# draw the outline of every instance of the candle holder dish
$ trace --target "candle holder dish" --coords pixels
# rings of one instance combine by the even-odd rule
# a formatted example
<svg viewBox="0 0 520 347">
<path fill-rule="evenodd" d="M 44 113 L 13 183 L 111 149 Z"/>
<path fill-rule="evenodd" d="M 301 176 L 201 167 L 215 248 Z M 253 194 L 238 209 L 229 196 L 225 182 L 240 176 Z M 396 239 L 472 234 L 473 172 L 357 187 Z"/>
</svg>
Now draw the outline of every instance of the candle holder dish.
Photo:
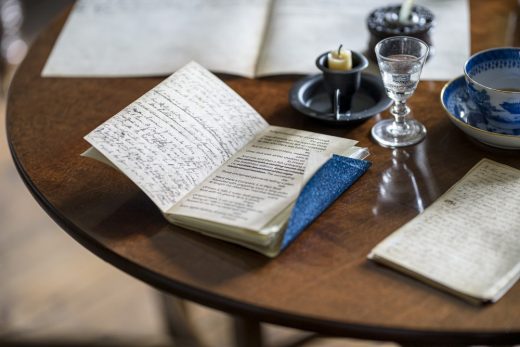
<svg viewBox="0 0 520 347">
<path fill-rule="evenodd" d="M 399 20 L 399 13 L 402 5 L 391 5 L 377 8 L 370 13 L 366 21 L 368 29 L 370 33 L 370 37 L 368 45 L 368 55 L 371 60 L 376 61 L 375 48 L 378 42 L 386 38 L 397 36 L 410 36 L 421 40 L 428 44 L 429 48 L 429 55 L 427 59 L 430 59 L 434 53 L 434 48 L 431 35 L 432 30 L 435 25 L 435 16 L 430 10 L 423 6 L 417 5 L 412 7 L 410 16 L 407 23 L 402 24 Z"/>
<path fill-rule="evenodd" d="M 360 87 L 352 97 L 352 101 L 349 113 L 340 114 L 339 119 L 334 112 L 332 102 L 328 91 L 326 90 L 323 78 L 323 74 L 309 75 L 296 82 L 290 92 L 289 97 L 291 105 L 297 110 L 310 118 L 324 122 L 337 125 L 348 125 L 354 123 L 363 121 L 385 110 L 392 104 L 392 100 L 386 95 L 382 79 L 378 76 L 367 73 L 360 73 Z"/>
</svg>

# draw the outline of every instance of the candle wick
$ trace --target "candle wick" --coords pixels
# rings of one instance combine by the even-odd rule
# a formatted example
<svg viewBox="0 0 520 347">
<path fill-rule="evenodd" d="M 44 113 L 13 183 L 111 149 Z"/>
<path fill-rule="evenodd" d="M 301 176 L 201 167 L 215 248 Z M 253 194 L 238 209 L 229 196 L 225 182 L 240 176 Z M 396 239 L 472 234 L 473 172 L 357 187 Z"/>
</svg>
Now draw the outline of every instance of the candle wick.
<svg viewBox="0 0 520 347">
<path fill-rule="evenodd" d="M 338 49 L 338 56 L 341 56 L 341 49 L 343 45 L 341 43 Z"/>
</svg>

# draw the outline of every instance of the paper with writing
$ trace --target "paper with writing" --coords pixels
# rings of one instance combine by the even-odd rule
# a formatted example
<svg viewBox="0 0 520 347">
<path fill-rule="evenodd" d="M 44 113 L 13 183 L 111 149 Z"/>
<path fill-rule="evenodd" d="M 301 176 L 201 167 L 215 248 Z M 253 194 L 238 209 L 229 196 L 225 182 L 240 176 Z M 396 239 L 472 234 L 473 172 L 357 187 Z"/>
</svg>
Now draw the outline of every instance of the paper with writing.
<svg viewBox="0 0 520 347">
<path fill-rule="evenodd" d="M 337 47 L 341 43 L 349 49 L 365 53 L 368 45 L 369 34 L 365 21 L 369 12 L 377 7 L 390 4 L 385 0 L 197 0 L 192 1 L 172 0 L 84 0 L 78 2 L 66 23 L 51 53 L 43 71 L 43 76 L 141 76 L 169 74 L 194 59 L 212 71 L 230 73 L 249 77 L 267 75 L 295 73 L 318 73 L 314 61 L 319 54 Z M 419 3 L 429 8 L 436 15 L 436 24 L 432 38 L 435 48 L 435 56 L 426 63 L 422 73 L 422 79 L 447 80 L 461 74 L 462 67 L 470 52 L 469 10 L 467 0 L 424 0 Z M 375 74 L 379 73 L 375 65 Z"/>
<path fill-rule="evenodd" d="M 80 0 L 75 6 L 66 23 L 42 72 L 42 76 L 143 76 L 168 75 L 192 60 L 197 61 L 210 70 L 253 77 L 257 56 L 261 44 L 269 10 L 269 0 L 144 0 Z"/>
<path fill-rule="evenodd" d="M 332 153 L 340 154 L 354 146 L 356 141 L 293 129 L 271 126 L 226 163 L 208 179 L 169 211 L 168 214 L 188 216 L 257 231 L 261 233 L 270 231 L 262 231 L 263 227 L 291 202 L 295 200 L 303 184 L 304 174 L 311 176 L 324 161 L 313 161 L 314 167 L 307 167 L 310 152 L 317 152 L 329 158 Z"/>
<path fill-rule="evenodd" d="M 131 104 L 86 136 L 85 139 L 122 171 L 148 195 L 163 212 L 167 210 L 251 140 L 260 132 L 268 126 L 264 119 L 231 89 L 220 80 L 196 63 L 190 63 Z"/>
<path fill-rule="evenodd" d="M 288 73 L 317 72 L 314 61 L 318 55 L 337 47 L 341 43 L 346 48 L 363 53 L 368 49 L 369 33 L 365 22 L 369 12 L 377 7 L 391 5 L 387 0 L 351 0 L 347 1 L 337 0 L 275 0 L 273 4 L 273 8 L 263 47 L 257 67 L 257 75 L 271 75 Z M 460 75 L 463 65 L 470 54 L 469 10 L 467 0 L 423 0 L 419 4 L 428 8 L 436 15 L 436 24 L 432 38 L 435 48 L 435 56 L 426 63 L 421 75 L 421 79 L 440 80 L 450 79 Z M 373 73 L 379 73 L 376 66 Z"/>
<path fill-rule="evenodd" d="M 485 159 L 480 162 L 462 179 L 421 214 L 395 232 L 376 247 L 369 257 L 402 268 L 455 291 L 483 301 L 496 301 L 513 285 L 520 275 L 520 170 Z"/>
</svg>

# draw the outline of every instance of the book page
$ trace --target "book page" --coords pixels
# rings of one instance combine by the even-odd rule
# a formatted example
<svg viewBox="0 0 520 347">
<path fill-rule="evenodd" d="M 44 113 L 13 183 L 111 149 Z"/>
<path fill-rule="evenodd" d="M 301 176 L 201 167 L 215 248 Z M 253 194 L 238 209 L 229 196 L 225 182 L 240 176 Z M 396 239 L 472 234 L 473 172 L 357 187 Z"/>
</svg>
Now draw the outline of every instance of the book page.
<svg viewBox="0 0 520 347">
<path fill-rule="evenodd" d="M 87 135 L 85 139 L 145 192 L 163 212 L 167 210 L 268 126 L 264 119 L 237 94 L 224 83 L 199 65 L 192 62 L 168 78 Z"/>
<path fill-rule="evenodd" d="M 68 76 L 96 77 L 169 75 L 190 61 L 195 60 L 212 71 L 236 74 L 249 77 L 253 77 L 269 11 L 269 0 L 103 0 L 80 0 L 73 9 L 56 43 L 42 72 L 43 76 L 63 77 Z"/>
<path fill-rule="evenodd" d="M 370 12 L 378 7 L 396 4 L 403 1 L 390 2 L 386 0 L 275 0 L 273 4 L 273 8 L 263 47 L 257 67 L 257 76 L 293 73 L 306 74 L 319 72 L 315 65 L 316 58 L 323 53 L 337 48 L 342 43 L 344 49 L 350 49 L 366 55 L 370 34 L 367 27 L 366 19 Z M 460 75 L 462 67 L 470 54 L 469 6 L 467 0 L 421 0 L 418 4 L 431 10 L 435 16 L 435 26 L 431 36 L 435 52 L 425 65 L 420 78 L 427 80 L 448 80 Z M 379 75 L 379 70 L 374 66 L 373 72 Z"/>
<path fill-rule="evenodd" d="M 262 228 L 294 200 L 302 187 L 308 159 L 311 152 L 316 152 L 329 156 L 334 153 L 341 154 L 348 151 L 357 141 L 293 129 L 271 126 L 226 163 L 201 185 L 167 213 L 176 216 L 186 216 L 261 232 Z M 315 171 L 320 167 L 316 165 L 311 170 Z M 307 172 L 306 176 L 313 175 Z"/>
<path fill-rule="evenodd" d="M 520 170 L 485 159 L 480 162 L 465 176 L 421 214 L 395 232 L 374 248 L 369 257 L 386 264 L 393 265 L 466 295 L 483 300 L 496 301 L 520 276 Z"/>
</svg>

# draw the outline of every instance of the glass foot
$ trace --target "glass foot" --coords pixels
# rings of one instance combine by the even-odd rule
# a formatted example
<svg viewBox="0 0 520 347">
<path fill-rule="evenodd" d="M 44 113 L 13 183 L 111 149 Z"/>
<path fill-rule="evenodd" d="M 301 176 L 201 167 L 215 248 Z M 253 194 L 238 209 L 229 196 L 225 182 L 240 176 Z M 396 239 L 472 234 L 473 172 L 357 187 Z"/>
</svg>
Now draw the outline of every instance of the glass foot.
<svg viewBox="0 0 520 347">
<path fill-rule="evenodd" d="M 375 141 L 379 143 L 381 146 L 388 147 L 401 147 L 414 145 L 422 141 L 426 135 L 426 128 L 419 122 L 412 119 L 408 120 L 404 123 L 399 124 L 390 119 L 380 121 L 373 126 L 371 130 L 371 134 Z"/>
</svg>

